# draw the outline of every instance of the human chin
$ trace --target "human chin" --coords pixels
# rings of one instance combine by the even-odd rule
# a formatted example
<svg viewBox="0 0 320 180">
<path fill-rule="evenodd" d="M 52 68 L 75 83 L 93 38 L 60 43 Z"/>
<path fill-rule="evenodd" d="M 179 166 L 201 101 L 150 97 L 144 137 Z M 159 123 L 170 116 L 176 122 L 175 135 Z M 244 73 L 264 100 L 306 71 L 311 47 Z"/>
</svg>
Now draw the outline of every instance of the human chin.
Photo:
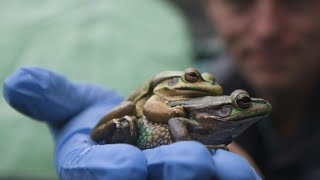
<svg viewBox="0 0 320 180">
<path fill-rule="evenodd" d="M 283 65 L 284 64 L 271 63 L 267 61 L 263 61 L 255 59 L 249 60 L 251 59 L 247 59 L 247 61 L 243 61 L 243 62 L 240 68 L 241 68 L 242 73 L 249 83 L 253 85 L 255 87 L 259 89 L 265 89 L 263 90 L 272 89 L 279 89 L 284 88 L 288 86 L 292 78 L 289 72 L 288 73 L 289 68 Z"/>
<path fill-rule="evenodd" d="M 269 72 L 265 72 L 262 71 L 255 73 L 248 77 L 250 82 L 258 89 L 266 90 L 283 89 L 287 88 L 288 86 L 288 82 L 289 82 L 287 78 L 285 78 L 280 74 Z"/>
</svg>

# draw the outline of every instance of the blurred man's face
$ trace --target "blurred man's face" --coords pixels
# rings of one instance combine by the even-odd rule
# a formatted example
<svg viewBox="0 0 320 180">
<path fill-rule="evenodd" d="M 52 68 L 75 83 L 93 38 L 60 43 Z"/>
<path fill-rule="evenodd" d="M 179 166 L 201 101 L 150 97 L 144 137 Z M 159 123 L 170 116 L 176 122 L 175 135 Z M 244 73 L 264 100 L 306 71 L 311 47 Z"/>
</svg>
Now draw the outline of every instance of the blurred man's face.
<svg viewBox="0 0 320 180">
<path fill-rule="evenodd" d="M 224 42 L 227 51 L 240 69 L 247 80 L 255 86 L 264 89 L 281 89 L 296 88 L 300 83 L 302 89 L 304 83 L 307 83 L 309 79 L 315 79 L 315 76 L 320 76 L 320 0 L 207 0 L 207 8 L 209 17 L 211 18 L 217 31 Z"/>
</svg>

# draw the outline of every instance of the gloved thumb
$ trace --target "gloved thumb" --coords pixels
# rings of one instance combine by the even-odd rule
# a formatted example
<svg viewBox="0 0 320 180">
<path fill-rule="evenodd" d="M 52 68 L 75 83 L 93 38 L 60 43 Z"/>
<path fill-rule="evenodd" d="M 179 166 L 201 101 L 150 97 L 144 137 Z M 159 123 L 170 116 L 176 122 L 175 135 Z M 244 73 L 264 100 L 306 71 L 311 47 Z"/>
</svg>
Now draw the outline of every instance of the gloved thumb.
<svg viewBox="0 0 320 180">
<path fill-rule="evenodd" d="M 5 79 L 3 87 L 3 94 L 7 102 L 18 111 L 34 119 L 45 121 L 54 126 L 58 126 L 64 123 L 73 116 L 92 104 L 96 103 L 103 100 L 112 103 L 112 101 L 119 102 L 123 99 L 114 92 L 108 92 L 102 88 L 92 85 L 82 83 L 74 83 L 69 81 L 64 77 L 58 74 L 43 68 L 35 67 L 25 67 L 16 70 L 12 75 Z"/>
</svg>

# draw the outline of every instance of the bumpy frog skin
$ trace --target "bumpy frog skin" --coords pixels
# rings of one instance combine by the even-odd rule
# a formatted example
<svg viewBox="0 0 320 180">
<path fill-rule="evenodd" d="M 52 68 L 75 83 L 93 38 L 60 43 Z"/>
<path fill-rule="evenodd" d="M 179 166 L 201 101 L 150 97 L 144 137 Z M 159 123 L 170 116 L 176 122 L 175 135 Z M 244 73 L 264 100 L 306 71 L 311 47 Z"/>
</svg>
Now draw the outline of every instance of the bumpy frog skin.
<svg viewBox="0 0 320 180">
<path fill-rule="evenodd" d="M 112 111 L 102 118 L 96 126 L 95 130 L 100 126 L 101 126 L 116 118 L 120 118 L 126 116 L 134 116 L 138 119 L 144 117 L 149 121 L 163 123 L 167 123 L 170 118 L 175 117 L 182 117 L 186 116 L 185 112 L 178 106 L 172 107 L 168 105 L 168 103 L 181 100 L 187 100 L 195 97 L 212 96 L 222 95 L 223 93 L 222 87 L 217 83 L 216 83 L 214 78 L 211 74 L 207 73 L 200 74 L 199 71 L 193 68 L 189 68 L 184 71 L 165 71 L 155 75 L 152 79 L 141 85 L 121 104 Z M 101 133 L 94 131 L 94 134 L 101 134 Z"/>
<path fill-rule="evenodd" d="M 106 141 L 109 143 L 127 143 L 135 145 L 142 149 L 147 149 L 156 147 L 178 141 L 189 140 L 195 140 L 204 144 L 209 148 L 223 148 L 252 124 L 264 117 L 271 112 L 271 104 L 264 100 L 257 98 L 251 98 L 247 92 L 242 90 L 236 90 L 229 96 L 208 96 L 170 102 L 168 105 L 172 107 L 178 106 L 183 109 L 186 117 L 176 117 L 170 118 L 167 123 L 158 123 L 147 120 L 144 116 L 140 118 L 136 118 L 136 116 L 125 116 L 121 118 L 115 119 L 96 128 L 104 131 L 93 131 L 92 138 L 97 141 Z"/>
</svg>

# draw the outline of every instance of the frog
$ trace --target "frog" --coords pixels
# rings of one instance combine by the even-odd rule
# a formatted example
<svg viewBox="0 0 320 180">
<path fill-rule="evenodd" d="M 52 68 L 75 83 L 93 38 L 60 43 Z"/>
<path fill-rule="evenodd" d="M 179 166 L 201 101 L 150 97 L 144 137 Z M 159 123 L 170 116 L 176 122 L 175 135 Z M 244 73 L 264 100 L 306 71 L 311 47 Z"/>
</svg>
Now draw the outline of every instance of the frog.
<svg viewBox="0 0 320 180">
<path fill-rule="evenodd" d="M 95 141 L 105 136 L 107 129 L 103 129 L 108 122 L 118 118 L 134 116 L 139 119 L 143 117 L 152 122 L 162 123 L 166 123 L 173 117 L 185 117 L 186 115 L 181 106 L 178 105 L 173 107 L 168 105 L 171 102 L 191 99 L 196 97 L 211 96 L 218 96 L 223 94 L 223 89 L 216 81 L 212 74 L 205 72 L 201 74 L 196 68 L 188 68 L 183 71 L 164 71 L 157 74 L 134 90 L 125 101 L 116 107 L 102 118 L 94 128 L 92 137 Z M 133 130 L 133 124 L 129 124 Z M 118 123 L 118 127 L 122 124 Z"/>
<path fill-rule="evenodd" d="M 253 98 L 244 90 L 239 89 L 234 91 L 230 95 L 212 96 L 206 96 L 170 102 L 168 105 L 173 107 L 178 106 L 182 107 L 187 116 L 183 117 L 173 117 L 166 123 L 153 122 L 144 117 L 138 118 L 134 116 L 128 116 L 111 121 L 104 125 L 108 130 L 105 135 L 101 140 L 109 143 L 126 143 L 134 145 L 143 150 L 154 148 L 180 141 L 187 141 L 192 140 L 200 142 L 210 149 L 224 149 L 228 150 L 227 145 L 254 123 L 255 123 L 267 116 L 272 110 L 271 104 L 267 101 L 261 98 Z M 122 124 L 120 129 L 118 123 Z M 134 127 L 130 129 L 130 124 Z"/>
</svg>

